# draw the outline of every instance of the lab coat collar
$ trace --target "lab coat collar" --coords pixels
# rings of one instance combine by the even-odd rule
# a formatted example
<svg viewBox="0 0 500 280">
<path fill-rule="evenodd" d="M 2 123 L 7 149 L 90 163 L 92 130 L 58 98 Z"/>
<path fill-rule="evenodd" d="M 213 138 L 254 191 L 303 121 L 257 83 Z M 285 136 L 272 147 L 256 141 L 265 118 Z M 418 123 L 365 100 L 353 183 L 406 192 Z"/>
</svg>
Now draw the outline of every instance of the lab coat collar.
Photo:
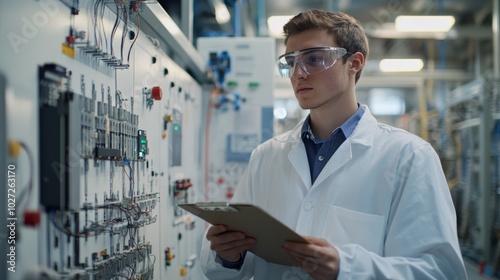
<svg viewBox="0 0 500 280">
<path fill-rule="evenodd" d="M 337 171 L 351 160 L 353 156 L 366 150 L 373 144 L 375 133 L 377 126 L 377 122 L 366 105 L 362 105 L 365 111 L 361 119 L 350 137 L 342 144 L 329 161 L 316 180 L 311 188 L 313 189 L 331 175 Z M 292 165 L 308 189 L 311 185 L 311 181 L 306 152 L 304 145 L 300 136 L 302 126 L 305 118 L 289 132 L 276 137 L 278 141 L 292 144 L 288 157 Z"/>
</svg>

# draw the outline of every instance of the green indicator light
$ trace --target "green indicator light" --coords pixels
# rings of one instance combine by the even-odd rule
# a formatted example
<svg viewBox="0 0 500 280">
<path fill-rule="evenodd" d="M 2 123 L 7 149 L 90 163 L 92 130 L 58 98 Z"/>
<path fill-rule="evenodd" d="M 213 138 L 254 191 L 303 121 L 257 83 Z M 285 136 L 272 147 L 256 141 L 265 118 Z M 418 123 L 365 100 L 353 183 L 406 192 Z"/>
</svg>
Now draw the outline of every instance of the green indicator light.
<svg viewBox="0 0 500 280">
<path fill-rule="evenodd" d="M 179 130 L 179 126 L 177 125 L 175 125 L 174 128 L 175 131 L 178 131 Z"/>
<path fill-rule="evenodd" d="M 143 140 L 142 138 L 141 143 L 146 143 L 148 141 L 144 139 Z"/>
<path fill-rule="evenodd" d="M 235 87 L 239 84 L 235 81 L 228 81 L 227 84 L 228 87 Z"/>
<path fill-rule="evenodd" d="M 255 88 L 259 86 L 260 84 L 257 82 L 249 82 L 248 85 L 250 88 Z"/>
</svg>

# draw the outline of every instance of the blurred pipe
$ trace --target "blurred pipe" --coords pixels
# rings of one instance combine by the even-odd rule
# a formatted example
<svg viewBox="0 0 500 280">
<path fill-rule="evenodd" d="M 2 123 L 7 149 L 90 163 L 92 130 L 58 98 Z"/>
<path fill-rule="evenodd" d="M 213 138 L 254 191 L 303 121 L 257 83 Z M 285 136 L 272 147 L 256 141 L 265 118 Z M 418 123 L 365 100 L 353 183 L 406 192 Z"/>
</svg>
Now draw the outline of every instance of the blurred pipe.
<svg viewBox="0 0 500 280">
<path fill-rule="evenodd" d="M 491 262 L 491 231 L 492 225 L 491 196 L 492 192 L 491 177 L 491 157 L 492 141 L 491 137 L 492 131 L 492 118 L 491 105 L 492 99 L 491 88 L 484 86 L 481 98 L 481 109 L 480 137 L 480 178 L 481 200 L 479 212 L 480 230 L 480 244 L 483 255 L 483 261 L 487 263 Z M 498 48 L 499 42 L 498 32 L 499 22 L 499 0 L 493 0 L 492 24 L 494 50 L 493 51 L 493 64 L 494 70 L 493 85 L 493 94 L 497 93 L 498 89 L 497 79 L 499 78 L 499 70 L 498 66 L 499 54 Z"/>
<path fill-rule="evenodd" d="M 257 17 L 256 21 L 257 27 L 257 36 L 264 37 L 268 35 L 267 29 L 265 5 L 265 0 L 257 0 Z"/>
<path fill-rule="evenodd" d="M 488 263 L 491 259 L 491 228 L 492 224 L 491 205 L 491 157 L 491 132 L 492 127 L 491 112 L 491 100 L 490 89 L 485 86 L 481 96 L 481 122 L 479 126 L 479 140 L 480 154 L 479 165 L 480 169 L 479 176 L 479 185 L 481 192 L 481 199 L 479 211 L 480 240 L 480 244 L 482 251 L 482 261 Z M 498 79 L 498 0 L 493 0 L 493 15 L 492 19 L 493 39 L 494 50 L 493 51 L 493 69 L 494 79 Z M 492 89 L 495 90 L 496 86 Z"/>
<path fill-rule="evenodd" d="M 233 37 L 240 37 L 241 35 L 241 13 L 240 9 L 241 7 L 240 2 L 241 1 L 237 0 L 235 2 L 234 0 L 233 11 L 232 23 L 233 27 Z"/>
<path fill-rule="evenodd" d="M 183 32 L 187 38 L 192 44 L 193 42 L 193 19 L 194 9 L 193 0 L 185 0 L 181 1 L 181 27 Z"/>
<path fill-rule="evenodd" d="M 500 12 L 500 0 L 493 0 L 492 26 L 493 36 L 493 45 L 494 57 L 493 61 L 494 65 L 494 78 L 496 79 L 500 79 L 500 70 L 499 66 L 500 60 L 500 38 L 499 34 L 500 24 L 499 14 Z"/>
<path fill-rule="evenodd" d="M 438 109 L 440 119 L 443 124 L 440 130 L 440 143 L 439 147 L 443 150 L 447 146 L 446 144 L 448 140 L 447 125 L 446 121 L 447 115 L 447 107 L 446 100 L 447 86 L 445 81 L 441 81 L 439 84 L 439 95 L 440 105 Z M 440 69 L 444 71 L 446 70 L 446 40 L 439 40 L 439 51 Z M 438 0 L 437 4 L 438 6 L 438 14 L 443 14 L 443 9 L 444 7 L 443 0 Z"/>
<path fill-rule="evenodd" d="M 428 112 L 427 103 L 426 99 L 424 82 L 422 81 L 418 86 L 417 88 L 419 100 L 419 105 L 420 127 L 420 137 L 425 140 L 428 140 Z"/>
<path fill-rule="evenodd" d="M 492 222 L 491 199 L 492 192 L 491 179 L 491 171 L 492 119 L 491 104 L 492 100 L 489 87 L 483 86 L 480 98 L 481 102 L 481 109 L 479 133 L 480 165 L 479 177 L 480 197 L 479 221 L 480 229 L 480 233 L 479 244 L 482 251 L 482 261 L 488 263 L 491 259 L 491 234 Z"/>
</svg>

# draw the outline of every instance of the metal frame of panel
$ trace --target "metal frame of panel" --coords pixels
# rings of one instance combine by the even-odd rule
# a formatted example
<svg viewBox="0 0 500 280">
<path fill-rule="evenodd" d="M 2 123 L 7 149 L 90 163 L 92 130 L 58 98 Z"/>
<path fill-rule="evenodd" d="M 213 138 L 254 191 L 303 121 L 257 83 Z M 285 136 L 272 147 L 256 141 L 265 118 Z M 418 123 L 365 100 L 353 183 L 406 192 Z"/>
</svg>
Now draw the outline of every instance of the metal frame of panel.
<svg viewBox="0 0 500 280">
<path fill-rule="evenodd" d="M 6 79 L 2 73 L 0 73 L 0 171 L 0 184 L 4 184 L 7 180 L 6 175 L 6 171 L 7 165 L 6 161 L 7 155 L 7 145 L 6 140 L 7 136 L 6 119 L 6 106 L 5 102 L 6 92 Z M 8 228 L 5 226 L 0 226 L 0 251 L 2 252 L 0 256 L 0 279 L 8 279 L 7 276 L 7 236 Z M 0 208 L 0 217 L 2 221 L 7 221 L 7 214 L 6 212 L 7 208 L 5 206 Z M 0 199 L 4 204 L 7 200 L 7 188 L 3 188 L 0 192 Z"/>
</svg>

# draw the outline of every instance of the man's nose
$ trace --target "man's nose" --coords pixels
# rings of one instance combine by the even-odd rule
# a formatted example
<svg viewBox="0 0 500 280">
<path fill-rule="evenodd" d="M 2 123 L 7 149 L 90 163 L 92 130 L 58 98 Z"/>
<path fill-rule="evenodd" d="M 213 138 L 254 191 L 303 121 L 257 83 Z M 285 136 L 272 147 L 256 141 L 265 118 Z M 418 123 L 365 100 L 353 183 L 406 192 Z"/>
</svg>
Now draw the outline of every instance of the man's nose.
<svg viewBox="0 0 500 280">
<path fill-rule="evenodd" d="M 304 65 L 299 61 L 297 61 L 294 66 L 291 78 L 298 80 L 296 79 L 304 78 L 304 80 L 307 76 L 308 75 Z"/>
</svg>

